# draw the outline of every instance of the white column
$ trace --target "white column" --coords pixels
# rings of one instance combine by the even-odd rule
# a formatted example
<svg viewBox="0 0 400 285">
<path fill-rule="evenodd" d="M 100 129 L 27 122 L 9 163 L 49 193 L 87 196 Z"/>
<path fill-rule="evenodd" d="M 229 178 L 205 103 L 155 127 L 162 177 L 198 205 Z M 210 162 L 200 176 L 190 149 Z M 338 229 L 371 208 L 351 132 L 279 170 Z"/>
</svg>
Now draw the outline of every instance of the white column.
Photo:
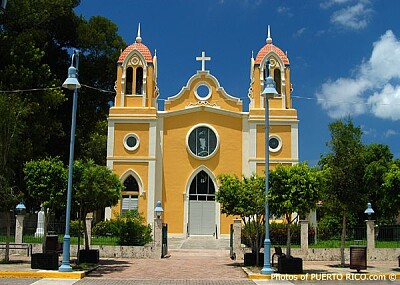
<svg viewBox="0 0 400 285">
<path fill-rule="evenodd" d="M 300 220 L 301 228 L 301 247 L 302 251 L 306 252 L 308 249 L 308 221 L 306 220 Z"/>
<path fill-rule="evenodd" d="M 16 215 L 16 219 L 15 236 L 15 243 L 22 243 L 23 239 L 23 233 L 24 217 L 26 216 L 22 215 Z"/>
</svg>

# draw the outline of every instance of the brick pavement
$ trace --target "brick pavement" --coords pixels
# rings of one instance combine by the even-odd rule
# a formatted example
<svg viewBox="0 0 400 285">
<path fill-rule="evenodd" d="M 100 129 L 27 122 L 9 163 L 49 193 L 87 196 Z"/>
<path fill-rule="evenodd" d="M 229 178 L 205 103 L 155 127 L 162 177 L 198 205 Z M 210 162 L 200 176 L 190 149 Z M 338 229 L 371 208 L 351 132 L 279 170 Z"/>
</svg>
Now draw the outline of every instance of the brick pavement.
<svg viewBox="0 0 400 285">
<path fill-rule="evenodd" d="M 215 250 L 193 249 L 189 250 L 181 249 L 170 250 L 170 257 L 158 260 L 150 259 L 102 259 L 100 268 L 90 273 L 87 277 L 94 278 L 121 279 L 159 280 L 247 280 L 247 275 L 242 271 L 240 262 L 232 261 L 229 257 L 229 251 L 223 250 Z M 248 285 L 253 283 L 244 283 Z"/>
</svg>

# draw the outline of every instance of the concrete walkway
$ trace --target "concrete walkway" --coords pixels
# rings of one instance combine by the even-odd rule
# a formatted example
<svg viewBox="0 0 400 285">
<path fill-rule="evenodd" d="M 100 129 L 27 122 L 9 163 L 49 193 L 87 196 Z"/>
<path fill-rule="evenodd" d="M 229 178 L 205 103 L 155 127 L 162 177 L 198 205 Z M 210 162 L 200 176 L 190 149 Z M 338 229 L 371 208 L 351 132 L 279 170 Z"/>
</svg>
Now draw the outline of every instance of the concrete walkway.
<svg viewBox="0 0 400 285">
<path fill-rule="evenodd" d="M 168 237 L 168 248 L 172 250 L 177 249 L 198 249 L 219 250 L 229 250 L 229 242 L 230 244 L 229 238 L 224 238 L 217 239 L 212 236 L 191 236 L 187 238 L 180 238 Z"/>
</svg>

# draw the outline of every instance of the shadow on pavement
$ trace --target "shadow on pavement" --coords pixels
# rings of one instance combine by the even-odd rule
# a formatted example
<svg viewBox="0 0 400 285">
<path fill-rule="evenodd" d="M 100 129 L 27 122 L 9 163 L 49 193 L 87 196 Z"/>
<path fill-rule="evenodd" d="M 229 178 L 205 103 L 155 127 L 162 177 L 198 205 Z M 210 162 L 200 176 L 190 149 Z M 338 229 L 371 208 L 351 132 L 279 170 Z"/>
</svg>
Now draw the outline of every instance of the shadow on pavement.
<svg viewBox="0 0 400 285">
<path fill-rule="evenodd" d="M 117 272 L 122 272 L 131 267 L 132 263 L 128 261 L 124 260 L 110 259 L 103 260 L 105 259 L 101 259 L 97 268 L 88 274 L 89 277 L 101 277 L 110 273 Z"/>
</svg>

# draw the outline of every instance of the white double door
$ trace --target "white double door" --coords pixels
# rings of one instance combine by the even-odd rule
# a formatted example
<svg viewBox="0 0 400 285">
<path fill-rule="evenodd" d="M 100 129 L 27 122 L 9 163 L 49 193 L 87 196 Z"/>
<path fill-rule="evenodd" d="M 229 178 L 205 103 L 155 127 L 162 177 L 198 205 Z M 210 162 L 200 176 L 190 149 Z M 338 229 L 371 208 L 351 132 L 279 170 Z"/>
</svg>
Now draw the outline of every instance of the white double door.
<svg viewBox="0 0 400 285">
<path fill-rule="evenodd" d="M 216 225 L 215 210 L 216 206 L 215 201 L 195 201 L 191 200 L 189 203 L 189 235 L 214 235 L 216 230 Z"/>
</svg>

